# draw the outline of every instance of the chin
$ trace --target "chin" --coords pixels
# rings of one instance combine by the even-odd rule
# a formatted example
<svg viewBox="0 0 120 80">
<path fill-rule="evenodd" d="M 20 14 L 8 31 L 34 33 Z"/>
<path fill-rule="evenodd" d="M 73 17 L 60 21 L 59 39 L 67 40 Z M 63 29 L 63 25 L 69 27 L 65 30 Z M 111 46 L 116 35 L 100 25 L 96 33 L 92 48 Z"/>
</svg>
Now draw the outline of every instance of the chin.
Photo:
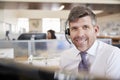
<svg viewBox="0 0 120 80">
<path fill-rule="evenodd" d="M 82 51 L 86 51 L 88 48 L 87 47 L 83 45 L 84 46 L 76 46 L 78 50 Z"/>
</svg>

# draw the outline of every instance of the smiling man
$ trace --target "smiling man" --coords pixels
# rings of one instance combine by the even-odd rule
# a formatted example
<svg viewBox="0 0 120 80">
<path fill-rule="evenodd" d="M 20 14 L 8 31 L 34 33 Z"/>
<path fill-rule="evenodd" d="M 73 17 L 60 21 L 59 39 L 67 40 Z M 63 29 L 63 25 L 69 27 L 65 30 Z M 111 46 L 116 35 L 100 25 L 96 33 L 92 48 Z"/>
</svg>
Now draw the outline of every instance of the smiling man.
<svg viewBox="0 0 120 80">
<path fill-rule="evenodd" d="M 74 45 L 79 49 L 77 50 L 84 51 L 85 51 L 91 47 L 94 42 L 96 38 L 96 36 L 98 32 L 98 26 L 96 25 L 92 25 L 91 22 L 92 22 L 90 17 L 88 16 L 86 16 L 75 20 L 75 22 L 71 22 L 70 25 L 70 33 L 71 35 L 70 36 Z"/>
<path fill-rule="evenodd" d="M 69 25 L 69 29 L 70 35 L 69 35 L 71 39 L 72 42 L 75 46 L 69 50 L 66 51 L 62 54 L 60 62 L 61 70 L 64 70 L 73 73 L 77 73 L 81 72 L 87 69 L 83 69 L 84 67 L 88 68 L 87 70 L 89 74 L 96 76 L 115 79 L 120 79 L 120 49 L 111 45 L 109 45 L 100 41 L 97 40 L 97 35 L 99 32 L 99 27 L 97 24 L 96 16 L 92 11 L 92 10 L 86 7 L 80 6 L 75 6 L 71 11 L 68 17 L 67 21 Z M 82 70 L 81 68 L 82 66 Z M 83 55 L 84 54 L 86 55 Z"/>
</svg>

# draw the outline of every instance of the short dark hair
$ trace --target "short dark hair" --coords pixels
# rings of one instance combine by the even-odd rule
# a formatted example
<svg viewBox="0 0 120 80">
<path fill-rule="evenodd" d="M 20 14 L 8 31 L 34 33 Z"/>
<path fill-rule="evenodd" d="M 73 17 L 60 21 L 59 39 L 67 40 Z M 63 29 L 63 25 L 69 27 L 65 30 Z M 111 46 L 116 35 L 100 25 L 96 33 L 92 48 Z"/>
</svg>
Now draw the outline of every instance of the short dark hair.
<svg viewBox="0 0 120 80">
<path fill-rule="evenodd" d="M 92 25 L 96 25 L 97 21 L 96 16 L 92 11 L 90 8 L 83 6 L 75 6 L 77 7 L 73 7 L 71 10 L 67 20 L 69 23 L 74 21 L 79 18 L 86 16 L 90 16 L 90 17 L 92 21 Z"/>
</svg>

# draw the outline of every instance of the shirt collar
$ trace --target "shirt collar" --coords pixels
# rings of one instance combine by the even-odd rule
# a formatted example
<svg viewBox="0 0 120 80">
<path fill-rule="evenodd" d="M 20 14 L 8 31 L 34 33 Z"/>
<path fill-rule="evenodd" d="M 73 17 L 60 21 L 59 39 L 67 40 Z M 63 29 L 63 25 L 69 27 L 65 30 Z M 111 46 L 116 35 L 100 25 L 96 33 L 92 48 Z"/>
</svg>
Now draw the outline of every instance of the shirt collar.
<svg viewBox="0 0 120 80">
<path fill-rule="evenodd" d="M 75 46 L 75 44 L 72 49 L 74 49 L 72 50 L 76 52 L 74 52 L 76 56 L 78 56 L 80 52 Z"/>
<path fill-rule="evenodd" d="M 98 41 L 96 39 L 95 41 L 91 47 L 87 50 L 87 54 L 90 55 L 95 56 L 96 50 L 98 45 Z M 74 48 L 75 50 L 76 48 L 75 52 L 76 56 L 78 56 L 80 52 L 75 46 L 73 46 Z"/>
<path fill-rule="evenodd" d="M 87 53 L 90 55 L 91 55 L 95 56 L 97 47 L 98 45 L 98 41 L 96 39 L 92 46 L 88 49 Z"/>
</svg>

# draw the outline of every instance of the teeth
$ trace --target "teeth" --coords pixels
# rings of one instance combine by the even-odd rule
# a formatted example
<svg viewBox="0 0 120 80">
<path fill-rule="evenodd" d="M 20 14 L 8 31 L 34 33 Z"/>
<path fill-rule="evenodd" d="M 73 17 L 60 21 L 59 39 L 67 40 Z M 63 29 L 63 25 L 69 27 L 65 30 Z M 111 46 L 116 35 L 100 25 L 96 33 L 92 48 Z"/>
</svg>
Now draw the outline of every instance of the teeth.
<svg viewBox="0 0 120 80">
<path fill-rule="evenodd" d="M 76 41 L 80 44 L 83 44 L 86 40 L 87 39 L 80 39 Z"/>
</svg>

